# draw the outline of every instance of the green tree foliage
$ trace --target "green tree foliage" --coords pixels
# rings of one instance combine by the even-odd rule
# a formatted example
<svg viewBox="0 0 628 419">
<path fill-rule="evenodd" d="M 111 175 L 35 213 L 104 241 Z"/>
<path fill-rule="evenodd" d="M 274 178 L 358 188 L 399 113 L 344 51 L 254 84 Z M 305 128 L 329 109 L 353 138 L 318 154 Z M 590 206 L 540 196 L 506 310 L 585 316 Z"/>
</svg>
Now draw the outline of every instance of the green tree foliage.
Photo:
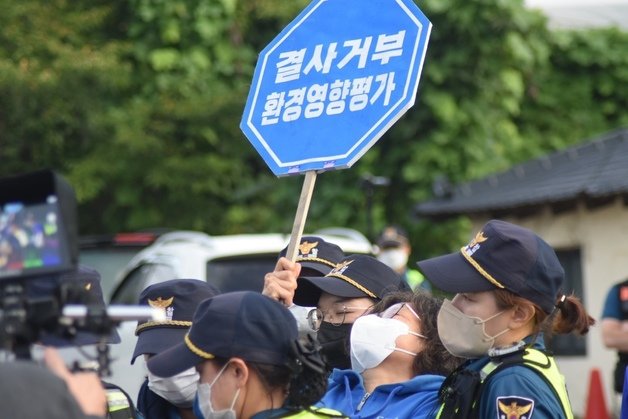
<svg viewBox="0 0 628 419">
<path fill-rule="evenodd" d="M 3 10 L 0 16 L 0 133 L 0 170 L 2 174 L 18 173 L 44 166 L 51 166 L 65 172 L 69 171 L 72 162 L 82 159 L 94 143 L 105 140 L 102 116 L 128 83 L 128 68 L 118 59 L 124 51 L 124 44 L 115 38 L 115 31 L 109 30 L 107 36 L 102 32 L 111 17 L 109 8 L 96 1 L 91 2 L 52 0 L 48 2 L 0 2 Z"/>
<path fill-rule="evenodd" d="M 308 1 L 252 0 L 77 0 L 1 2 L 0 26 L 0 174 L 9 174 L 46 166 L 56 168 L 69 177 L 79 196 L 81 233 L 163 227 L 197 229 L 214 234 L 265 231 L 290 232 L 303 177 L 275 178 L 238 129 L 258 52 L 304 7 Z M 459 232 L 467 230 L 464 218 L 439 227 L 412 218 L 412 206 L 419 200 L 431 198 L 433 180 L 443 177 L 458 183 L 508 168 L 512 164 L 627 124 L 628 34 L 617 30 L 553 32 L 539 13 L 525 9 L 521 0 L 423 0 L 418 4 L 434 25 L 416 104 L 353 168 L 319 175 L 306 227 L 307 231 L 335 224 L 367 231 L 366 200 L 363 178 L 367 173 L 389 177 L 391 186 L 374 190 L 372 214 L 375 231 L 390 221 L 409 227 L 418 256 L 441 252 L 462 241 Z"/>
<path fill-rule="evenodd" d="M 156 226 L 196 229 L 217 233 L 258 230 L 270 225 L 275 212 L 266 206 L 268 201 L 246 191 L 259 189 L 258 182 L 271 184 L 262 163 L 239 130 L 239 122 L 256 60 L 256 50 L 250 45 L 260 41 L 254 32 L 246 33 L 243 28 L 252 27 L 251 19 L 268 14 L 263 4 L 258 8 L 228 0 L 172 0 L 168 1 L 133 0 L 126 20 L 128 24 L 128 39 L 132 46 L 128 55 L 122 58 L 133 68 L 134 94 L 121 99 L 121 106 L 110 111 L 111 119 L 116 121 L 110 140 L 94 148 L 71 172 L 79 187 L 92 179 L 109 179 L 97 186 L 80 189 L 84 212 L 98 217 L 83 223 L 84 228 L 94 225 L 106 230 L 135 229 Z M 270 38 L 281 28 L 277 21 L 268 20 Z"/>
<path fill-rule="evenodd" d="M 510 158 L 515 161 L 535 156 L 548 148 L 557 149 L 597 135 L 611 129 L 628 126 L 628 33 L 614 28 L 561 32 L 554 33 L 550 41 L 551 54 L 549 66 L 540 70 L 535 74 L 533 82 L 528 85 L 522 112 L 517 122 L 526 138 L 535 138 L 539 140 L 531 144 L 527 151 Z"/>
<path fill-rule="evenodd" d="M 431 224 L 413 222 L 411 218 L 412 208 L 416 201 L 431 197 L 431 185 L 436 177 L 445 177 L 455 182 L 506 168 L 510 162 L 508 153 L 514 148 L 520 149 L 526 144 L 513 119 L 520 113 L 520 106 L 525 94 L 525 86 L 536 68 L 547 66 L 549 52 L 547 42 L 549 36 L 543 17 L 524 8 L 521 1 L 491 1 L 467 2 L 456 0 L 427 0 L 420 3 L 421 8 L 434 24 L 416 104 L 376 145 L 356 167 L 357 171 L 366 171 L 391 178 L 391 186 L 381 193 L 382 208 L 375 215 L 375 224 L 381 226 L 388 220 L 410 227 L 415 249 L 419 255 L 441 250 L 451 241 L 458 242 L 458 231 L 466 231 L 458 221 L 437 229 Z"/>
</svg>

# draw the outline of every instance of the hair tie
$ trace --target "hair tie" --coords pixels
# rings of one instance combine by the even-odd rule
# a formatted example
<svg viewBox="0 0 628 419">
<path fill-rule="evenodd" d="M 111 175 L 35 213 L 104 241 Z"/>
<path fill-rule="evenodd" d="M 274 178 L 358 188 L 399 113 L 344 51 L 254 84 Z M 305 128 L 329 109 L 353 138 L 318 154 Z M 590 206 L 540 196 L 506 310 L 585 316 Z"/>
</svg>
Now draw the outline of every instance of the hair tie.
<svg viewBox="0 0 628 419">
<path fill-rule="evenodd" d="M 558 301 L 555 305 L 556 308 L 562 311 L 563 310 L 566 298 L 566 295 L 563 294 L 558 300 Z"/>
<path fill-rule="evenodd" d="M 305 339 L 296 339 L 291 342 L 292 358 L 291 367 L 294 373 L 299 374 L 301 373 L 303 366 L 305 366 L 321 374 L 326 373 L 326 364 L 321 353 L 321 347 L 318 341 L 309 333 Z"/>
</svg>

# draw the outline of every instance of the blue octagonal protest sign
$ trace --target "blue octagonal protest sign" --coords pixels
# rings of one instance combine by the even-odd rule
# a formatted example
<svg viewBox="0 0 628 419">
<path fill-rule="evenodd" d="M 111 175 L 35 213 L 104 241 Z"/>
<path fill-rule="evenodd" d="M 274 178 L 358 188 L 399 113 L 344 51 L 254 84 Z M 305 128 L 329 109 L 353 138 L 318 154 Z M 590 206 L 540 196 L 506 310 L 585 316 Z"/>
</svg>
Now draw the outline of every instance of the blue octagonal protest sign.
<svg viewBox="0 0 628 419">
<path fill-rule="evenodd" d="M 314 0 L 260 53 L 240 127 L 275 175 L 280 176 L 314 170 L 318 171 L 351 167 L 414 103 L 432 25 L 412 0 Z"/>
</svg>

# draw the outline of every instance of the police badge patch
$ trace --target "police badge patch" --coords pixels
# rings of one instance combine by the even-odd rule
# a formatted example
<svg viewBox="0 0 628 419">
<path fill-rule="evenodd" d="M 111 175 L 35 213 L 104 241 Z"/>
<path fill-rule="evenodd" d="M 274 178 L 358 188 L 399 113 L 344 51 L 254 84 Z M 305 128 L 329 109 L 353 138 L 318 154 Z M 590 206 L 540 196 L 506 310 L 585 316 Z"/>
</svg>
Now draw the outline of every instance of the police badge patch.
<svg viewBox="0 0 628 419">
<path fill-rule="evenodd" d="M 159 309 L 164 311 L 166 318 L 166 320 L 171 321 L 173 320 L 174 307 L 172 307 L 174 296 L 169 298 L 163 299 L 165 298 L 159 297 L 154 300 L 148 299 L 148 303 L 151 307 Z"/>
<path fill-rule="evenodd" d="M 510 396 L 506 397 L 499 397 L 496 399 L 497 415 L 497 419 L 529 419 L 532 417 L 534 406 L 534 400 L 515 396 Z"/>
<path fill-rule="evenodd" d="M 301 257 L 306 258 L 317 258 L 318 256 L 318 249 L 317 247 L 319 243 L 315 242 L 311 243 L 306 241 L 303 241 L 298 247 L 299 253 Z"/>
</svg>

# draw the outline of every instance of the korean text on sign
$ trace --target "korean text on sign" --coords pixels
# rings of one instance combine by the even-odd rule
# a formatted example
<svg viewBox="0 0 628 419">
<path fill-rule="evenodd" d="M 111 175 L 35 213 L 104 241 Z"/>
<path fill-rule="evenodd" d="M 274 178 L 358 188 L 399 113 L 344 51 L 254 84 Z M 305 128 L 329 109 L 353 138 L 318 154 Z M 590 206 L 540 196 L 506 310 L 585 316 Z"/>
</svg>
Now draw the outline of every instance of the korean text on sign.
<svg viewBox="0 0 628 419">
<path fill-rule="evenodd" d="M 381 65 L 386 65 L 395 57 L 400 57 L 403 53 L 403 45 L 405 29 L 394 34 L 379 34 L 373 48 L 373 36 L 345 41 L 339 49 L 337 41 L 327 45 L 317 44 L 310 53 L 306 48 L 298 50 L 282 52 L 279 57 L 275 82 L 279 89 L 270 93 L 266 97 L 262 114 L 262 125 L 267 125 L 295 121 L 301 118 L 311 119 L 324 115 L 337 115 L 346 111 L 357 112 L 381 100 L 384 107 L 390 103 L 390 97 L 396 86 L 394 80 L 395 72 L 383 72 L 367 76 L 347 79 L 339 78 L 330 83 L 316 84 L 285 90 L 280 89 L 282 83 L 299 80 L 302 74 L 308 75 L 313 72 L 327 74 L 336 69 L 342 69 L 349 65 L 355 65 L 359 69 L 365 68 L 368 60 L 379 61 Z"/>
</svg>

